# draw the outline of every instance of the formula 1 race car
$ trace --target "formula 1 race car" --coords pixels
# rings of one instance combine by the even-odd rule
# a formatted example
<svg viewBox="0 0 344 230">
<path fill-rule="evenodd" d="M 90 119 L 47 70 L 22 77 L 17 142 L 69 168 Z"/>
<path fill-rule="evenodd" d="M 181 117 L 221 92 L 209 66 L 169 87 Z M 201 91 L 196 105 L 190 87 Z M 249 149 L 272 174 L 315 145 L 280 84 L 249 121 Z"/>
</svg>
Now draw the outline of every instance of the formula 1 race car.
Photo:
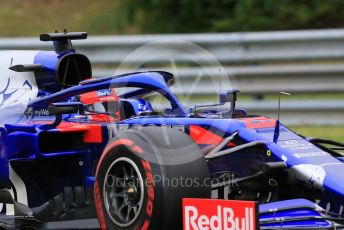
<svg viewBox="0 0 344 230">
<path fill-rule="evenodd" d="M 175 82 L 172 73 L 160 71 L 138 72 L 93 79 L 90 61 L 86 56 L 75 52 L 70 40 L 87 38 L 87 33 L 65 33 L 41 34 L 41 41 L 53 41 L 55 51 L 0 51 L 0 199 L 0 228 L 45 229 L 174 229 L 223 229 L 331 229 L 343 227 L 344 183 L 344 159 L 340 152 L 344 148 L 344 144 L 319 138 L 308 138 L 295 133 L 274 119 L 257 115 L 248 115 L 245 110 L 236 108 L 237 90 L 230 90 L 219 93 L 219 104 L 195 106 L 189 109 L 185 108 L 169 88 Z"/>
</svg>

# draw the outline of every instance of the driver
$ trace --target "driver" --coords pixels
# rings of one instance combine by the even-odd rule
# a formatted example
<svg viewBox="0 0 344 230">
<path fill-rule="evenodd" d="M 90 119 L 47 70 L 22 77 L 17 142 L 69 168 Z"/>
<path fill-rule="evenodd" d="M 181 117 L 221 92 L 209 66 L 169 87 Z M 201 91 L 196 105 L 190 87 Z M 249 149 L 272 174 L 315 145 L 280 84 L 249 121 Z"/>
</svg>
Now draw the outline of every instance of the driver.
<svg viewBox="0 0 344 230">
<path fill-rule="evenodd" d="M 114 122 L 120 120 L 120 115 L 118 105 L 119 98 L 114 89 L 107 89 L 103 90 L 100 90 L 87 93 L 80 95 L 80 100 L 85 106 L 85 110 L 88 117 L 90 121 L 99 122 Z"/>
</svg>

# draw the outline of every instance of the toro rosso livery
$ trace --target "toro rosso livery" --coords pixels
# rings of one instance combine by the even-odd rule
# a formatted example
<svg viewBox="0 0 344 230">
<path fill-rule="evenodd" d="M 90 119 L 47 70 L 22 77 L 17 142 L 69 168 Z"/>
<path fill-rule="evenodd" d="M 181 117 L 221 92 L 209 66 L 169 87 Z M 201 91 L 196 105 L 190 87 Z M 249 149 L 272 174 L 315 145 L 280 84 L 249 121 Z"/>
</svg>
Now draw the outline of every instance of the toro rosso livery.
<svg viewBox="0 0 344 230">
<path fill-rule="evenodd" d="M 249 114 L 235 107 L 237 91 L 233 90 L 221 92 L 219 96 L 219 104 L 185 108 L 169 88 L 174 82 L 173 75 L 164 71 L 138 72 L 93 79 L 90 62 L 86 56 L 75 52 L 70 40 L 87 38 L 87 33 L 69 33 L 41 34 L 41 40 L 54 42 L 55 51 L 0 51 L 1 78 L 0 84 L 0 226 L 7 229 L 28 227 L 42 229 L 100 228 L 105 229 L 181 229 L 183 225 L 183 199 L 211 199 L 219 201 L 236 200 L 255 201 L 259 206 L 257 217 L 253 222 L 253 209 L 245 209 L 245 218 L 242 222 L 234 221 L 235 210 L 223 209 L 228 218 L 221 219 L 222 214 L 207 221 L 199 219 L 197 209 L 189 208 L 186 229 L 296 229 L 300 228 L 327 229 L 341 228 L 343 224 L 344 194 L 344 159 L 340 153 L 344 144 L 319 138 L 304 137 L 293 132 L 273 118 Z"/>
</svg>

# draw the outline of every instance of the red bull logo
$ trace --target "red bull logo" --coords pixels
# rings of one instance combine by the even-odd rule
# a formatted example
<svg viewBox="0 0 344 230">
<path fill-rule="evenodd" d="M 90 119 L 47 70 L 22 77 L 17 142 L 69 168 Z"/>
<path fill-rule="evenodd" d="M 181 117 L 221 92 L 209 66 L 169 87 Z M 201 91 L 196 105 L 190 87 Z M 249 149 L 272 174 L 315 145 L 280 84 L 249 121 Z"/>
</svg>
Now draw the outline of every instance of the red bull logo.
<svg viewBox="0 0 344 230">
<path fill-rule="evenodd" d="M 184 230 L 254 230 L 258 229 L 257 224 L 258 220 L 257 215 L 257 206 L 256 202 L 250 201 L 214 200 L 209 199 L 183 199 L 183 222 Z"/>
</svg>

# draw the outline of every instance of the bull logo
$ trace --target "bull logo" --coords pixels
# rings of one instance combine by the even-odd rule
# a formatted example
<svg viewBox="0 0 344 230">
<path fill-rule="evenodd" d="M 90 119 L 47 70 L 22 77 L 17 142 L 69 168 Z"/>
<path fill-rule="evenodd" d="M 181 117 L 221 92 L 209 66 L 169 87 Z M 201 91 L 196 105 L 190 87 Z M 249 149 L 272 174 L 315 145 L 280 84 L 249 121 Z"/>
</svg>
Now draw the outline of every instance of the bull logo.
<svg viewBox="0 0 344 230">
<path fill-rule="evenodd" d="M 14 93 L 15 93 L 19 90 L 17 89 L 13 89 L 11 92 L 11 89 L 9 87 L 11 82 L 11 78 L 8 78 L 6 86 L 1 92 L 0 90 L 0 107 L 4 105 L 6 101 L 10 99 Z M 31 84 L 30 84 L 28 80 L 24 80 L 26 81 L 21 85 L 23 86 L 27 86 L 32 92 L 33 88 Z"/>
<path fill-rule="evenodd" d="M 12 79 L 8 78 L 7 84 L 5 88 L 0 93 L 0 106 L 4 106 L 3 105 L 7 100 L 11 98 L 11 96 L 18 90 L 16 89 L 11 92 L 7 92 L 9 88 L 10 82 L 10 80 Z"/>
</svg>

